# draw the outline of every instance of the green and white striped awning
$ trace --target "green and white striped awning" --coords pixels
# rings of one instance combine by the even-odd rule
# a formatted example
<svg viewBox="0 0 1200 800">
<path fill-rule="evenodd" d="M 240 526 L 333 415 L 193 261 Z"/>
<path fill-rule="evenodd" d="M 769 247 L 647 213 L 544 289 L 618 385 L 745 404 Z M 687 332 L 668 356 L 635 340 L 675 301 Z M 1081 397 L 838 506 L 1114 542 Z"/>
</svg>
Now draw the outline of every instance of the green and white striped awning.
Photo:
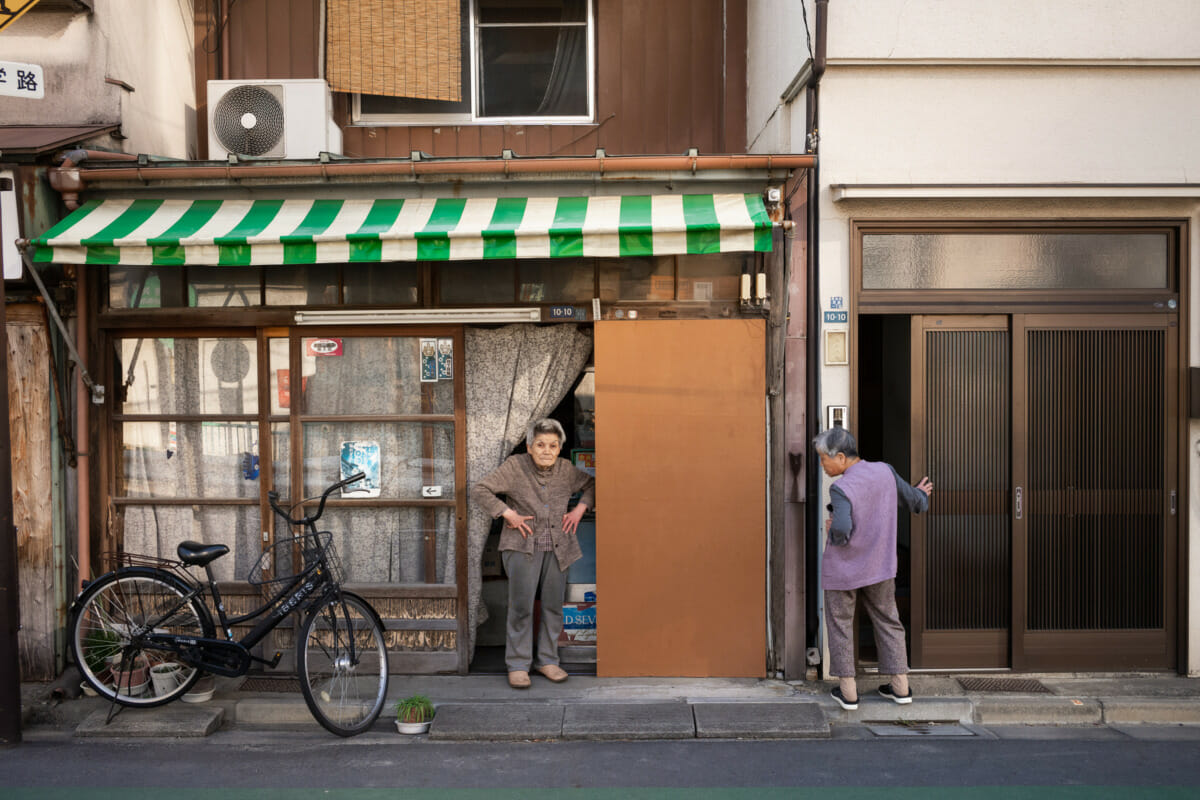
<svg viewBox="0 0 1200 800">
<path fill-rule="evenodd" d="M 759 194 L 709 194 L 595 197 L 517 198 L 226 200 L 103 199 L 90 201 L 33 242 L 36 262 L 124 265 L 227 265 L 231 266 L 394 261 L 646 256 L 771 250 L 771 223 Z"/>
</svg>

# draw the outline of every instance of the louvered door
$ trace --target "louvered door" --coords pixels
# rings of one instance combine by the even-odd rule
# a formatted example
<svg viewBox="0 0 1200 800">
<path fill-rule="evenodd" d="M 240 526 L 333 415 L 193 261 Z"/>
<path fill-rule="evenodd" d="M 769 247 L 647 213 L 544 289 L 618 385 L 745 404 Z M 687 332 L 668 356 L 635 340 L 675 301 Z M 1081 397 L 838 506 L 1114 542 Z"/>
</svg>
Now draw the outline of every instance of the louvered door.
<svg viewBox="0 0 1200 800">
<path fill-rule="evenodd" d="M 912 519 L 913 608 L 912 660 L 914 666 L 972 668 L 1007 666 L 1009 658 L 1012 569 L 1012 528 L 1009 507 L 1011 483 L 1011 338 L 1008 316 L 922 316 L 913 318 L 913 483 L 925 474 L 933 477 L 937 492 L 929 513 Z"/>
<path fill-rule="evenodd" d="M 1015 457 L 1014 481 L 1022 500 L 1019 510 L 1014 506 L 1015 552 L 1020 568 L 1015 589 L 1015 666 L 1036 670 L 1162 668 L 1173 665 L 1175 649 L 1174 578 L 1178 510 L 1175 451 L 1177 412 L 1175 371 L 1177 330 L 1170 317 L 1125 315 L 1082 317 L 1014 316 L 1015 362 L 1020 380 L 1017 425 L 1022 448 Z"/>
</svg>

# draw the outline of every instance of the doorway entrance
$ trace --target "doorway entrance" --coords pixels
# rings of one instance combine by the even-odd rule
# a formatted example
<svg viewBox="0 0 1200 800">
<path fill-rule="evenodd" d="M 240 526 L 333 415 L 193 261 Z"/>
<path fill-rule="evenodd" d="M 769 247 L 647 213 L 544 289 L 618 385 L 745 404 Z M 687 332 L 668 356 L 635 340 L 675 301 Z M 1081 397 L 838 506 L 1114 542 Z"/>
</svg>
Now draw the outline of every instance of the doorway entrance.
<svg viewBox="0 0 1200 800">
<path fill-rule="evenodd" d="M 898 599 L 909 632 L 913 668 L 1009 668 L 1027 670 L 1171 668 L 1175 659 L 1174 568 L 1177 538 L 1177 326 L 1174 315 L 995 314 L 991 315 L 860 315 L 859 320 L 857 411 L 864 458 L 889 460 L 913 482 L 928 473 L 939 488 L 929 513 L 901 521 Z"/>
</svg>

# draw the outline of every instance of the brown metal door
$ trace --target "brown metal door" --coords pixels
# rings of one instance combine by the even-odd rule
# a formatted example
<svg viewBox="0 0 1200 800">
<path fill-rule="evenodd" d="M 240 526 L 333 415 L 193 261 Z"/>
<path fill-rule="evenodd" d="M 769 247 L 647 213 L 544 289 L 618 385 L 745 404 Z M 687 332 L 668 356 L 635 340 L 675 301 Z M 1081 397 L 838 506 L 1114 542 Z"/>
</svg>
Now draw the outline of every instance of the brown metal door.
<svg viewBox="0 0 1200 800">
<path fill-rule="evenodd" d="M 938 489 L 928 514 L 912 517 L 912 664 L 919 668 L 980 668 L 1008 666 L 1010 633 L 1012 527 L 1008 511 L 1011 482 L 1011 339 L 1008 316 L 917 316 L 912 318 L 914 377 L 912 384 L 912 479 L 931 474 Z"/>
<path fill-rule="evenodd" d="M 1175 660 L 1174 571 L 1177 527 L 1176 434 L 1176 367 L 1177 329 L 1173 317 L 1125 315 L 1076 317 L 1014 316 L 1014 374 L 1017 378 L 1014 426 L 1021 447 L 1014 451 L 1014 560 L 1018 566 L 1014 593 L 1014 667 L 1033 670 L 1169 668 Z"/>
<path fill-rule="evenodd" d="M 929 513 L 912 519 L 912 664 L 919 668 L 1011 667 L 1032 670 L 1170 668 L 1175 658 L 1174 574 L 1177 510 L 1175 441 L 1177 328 L 1171 318 L 1156 315 L 1084 316 L 914 316 L 913 320 L 912 476 L 932 475 L 938 488 Z"/>
</svg>

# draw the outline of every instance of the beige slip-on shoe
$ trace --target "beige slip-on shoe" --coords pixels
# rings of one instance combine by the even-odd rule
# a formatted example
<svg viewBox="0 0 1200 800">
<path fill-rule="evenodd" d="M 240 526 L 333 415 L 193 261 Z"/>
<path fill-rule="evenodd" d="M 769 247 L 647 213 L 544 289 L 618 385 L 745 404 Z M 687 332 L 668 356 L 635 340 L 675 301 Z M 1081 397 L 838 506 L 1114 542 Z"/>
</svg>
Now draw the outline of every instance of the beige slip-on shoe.
<svg viewBox="0 0 1200 800">
<path fill-rule="evenodd" d="M 521 689 L 530 687 L 531 683 L 530 677 L 528 671 L 512 671 L 508 673 L 508 682 L 511 687 Z"/>
<path fill-rule="evenodd" d="M 537 671 L 547 678 L 551 681 L 556 683 L 560 683 L 564 681 L 569 677 L 568 673 L 556 664 L 548 664 L 543 666 L 537 667 Z"/>
</svg>

